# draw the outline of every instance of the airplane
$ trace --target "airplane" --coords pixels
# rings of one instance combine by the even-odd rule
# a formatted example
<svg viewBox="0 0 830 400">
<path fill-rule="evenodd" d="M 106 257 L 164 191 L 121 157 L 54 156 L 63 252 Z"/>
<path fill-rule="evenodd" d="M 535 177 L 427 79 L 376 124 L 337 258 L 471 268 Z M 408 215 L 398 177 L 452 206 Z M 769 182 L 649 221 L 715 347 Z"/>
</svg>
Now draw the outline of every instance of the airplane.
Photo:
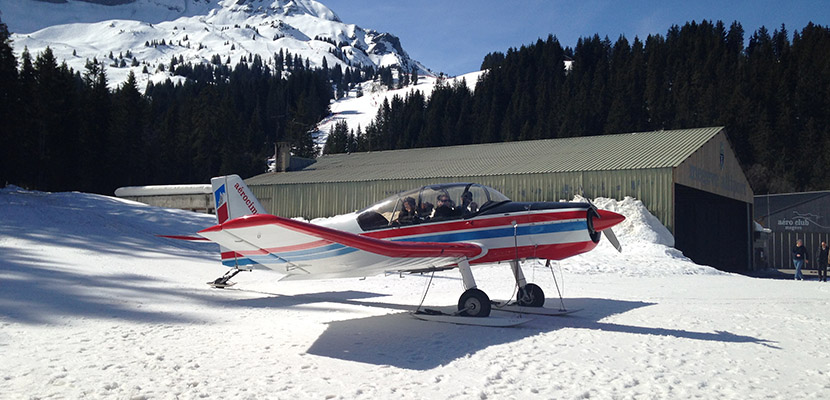
<svg viewBox="0 0 830 400">
<path fill-rule="evenodd" d="M 221 277 L 208 283 L 219 289 L 234 284 L 228 281 L 241 271 L 265 268 L 285 274 L 284 279 L 323 279 L 367 276 L 386 273 L 425 273 L 458 268 L 465 288 L 459 299 L 457 317 L 486 317 L 490 315 L 491 301 L 486 293 L 477 288 L 471 265 L 509 261 L 517 286 L 517 305 L 526 308 L 541 308 L 545 300 L 544 292 L 538 285 L 527 282 L 518 260 L 528 259 L 561 260 L 596 248 L 602 232 L 617 249 L 622 249 L 610 228 L 625 220 L 623 215 L 597 208 L 590 203 L 572 202 L 515 202 L 493 188 L 475 183 L 449 183 L 428 185 L 388 197 L 360 211 L 310 223 L 268 214 L 238 174 L 211 178 L 218 224 L 198 232 L 199 240 L 209 240 L 220 245 L 222 263 L 231 269 Z"/>
</svg>

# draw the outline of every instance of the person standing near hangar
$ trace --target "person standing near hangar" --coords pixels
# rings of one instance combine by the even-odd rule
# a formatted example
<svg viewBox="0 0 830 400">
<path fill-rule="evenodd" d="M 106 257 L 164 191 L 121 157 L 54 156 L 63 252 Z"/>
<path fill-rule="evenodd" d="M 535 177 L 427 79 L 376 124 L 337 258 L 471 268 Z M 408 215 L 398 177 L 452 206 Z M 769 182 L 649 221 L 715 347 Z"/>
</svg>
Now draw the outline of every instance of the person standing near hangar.
<svg viewBox="0 0 830 400">
<path fill-rule="evenodd" d="M 830 249 L 825 241 L 821 241 L 821 246 L 818 257 L 815 263 L 815 267 L 818 272 L 818 280 L 826 282 L 827 276 L 827 271 L 828 263 L 830 263 Z"/>
<path fill-rule="evenodd" d="M 793 262 L 795 269 L 795 280 L 803 280 L 803 276 L 801 271 L 805 264 L 809 262 L 809 254 L 806 248 L 803 244 L 803 239 L 797 239 L 795 247 L 793 247 L 792 252 L 793 258 Z"/>
</svg>

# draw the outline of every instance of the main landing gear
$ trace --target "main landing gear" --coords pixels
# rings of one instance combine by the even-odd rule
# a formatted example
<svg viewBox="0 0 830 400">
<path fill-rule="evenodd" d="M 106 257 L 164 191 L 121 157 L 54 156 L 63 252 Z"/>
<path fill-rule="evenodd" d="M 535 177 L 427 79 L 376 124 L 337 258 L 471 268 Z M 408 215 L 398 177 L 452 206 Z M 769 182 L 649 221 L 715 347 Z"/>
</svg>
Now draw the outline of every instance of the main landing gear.
<svg viewBox="0 0 830 400">
<path fill-rule="evenodd" d="M 510 261 L 512 271 L 518 287 L 517 300 L 517 305 L 528 307 L 541 307 L 544 305 L 545 299 L 543 290 L 537 285 L 532 283 L 527 283 L 526 279 L 520 266 L 518 260 Z"/>
<path fill-rule="evenodd" d="M 476 284 L 471 271 L 469 261 L 465 260 L 459 263 L 459 269 L 461 273 L 465 289 L 458 302 L 458 315 L 464 316 L 481 317 L 486 317 L 490 315 L 491 307 L 491 301 L 486 293 L 476 288 Z M 517 305 L 525 307 L 543 307 L 545 300 L 545 296 L 543 291 L 538 285 L 531 283 L 527 283 L 519 262 L 516 260 L 510 262 L 513 273 L 518 286 Z"/>
<path fill-rule="evenodd" d="M 486 293 L 476 288 L 476 284 L 468 261 L 465 259 L 458 264 L 461 273 L 464 286 L 466 290 L 461 296 L 458 303 L 458 315 L 474 317 L 486 317 L 490 315 L 491 307 L 491 302 Z"/>
<path fill-rule="evenodd" d="M 517 297 L 517 304 L 521 306 L 534 307 L 541 307 L 544 305 L 545 299 L 543 290 L 536 284 L 531 283 L 524 286 L 519 287 Z"/>
<path fill-rule="evenodd" d="M 543 307 L 545 301 L 544 292 L 537 284 L 527 283 L 518 261 L 510 262 L 518 288 L 517 302 L 500 303 L 491 301 L 487 294 L 477 288 L 470 267 L 469 263 L 466 259 L 458 263 L 465 290 L 458 300 L 458 312 L 448 314 L 437 310 L 427 309 L 421 309 L 421 305 L 411 314 L 416 318 L 431 321 L 470 325 L 507 327 L 519 325 L 531 321 L 526 315 L 540 315 L 553 316 L 566 315 L 579 310 L 565 310 L 564 306 L 559 310 L 548 309 Z M 507 318 L 501 316 L 489 317 L 493 308 L 502 311 L 521 314 L 520 316 Z M 424 294 L 424 299 L 430 286 L 430 281 Z"/>
</svg>

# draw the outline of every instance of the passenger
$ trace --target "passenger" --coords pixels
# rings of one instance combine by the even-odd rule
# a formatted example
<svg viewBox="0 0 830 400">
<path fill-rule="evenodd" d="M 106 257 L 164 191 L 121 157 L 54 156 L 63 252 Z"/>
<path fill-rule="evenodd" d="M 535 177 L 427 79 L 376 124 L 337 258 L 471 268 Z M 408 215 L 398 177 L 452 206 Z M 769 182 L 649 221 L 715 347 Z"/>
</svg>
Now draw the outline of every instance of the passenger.
<svg viewBox="0 0 830 400">
<path fill-rule="evenodd" d="M 442 193 L 437 196 L 437 204 L 431 219 L 438 220 L 449 219 L 457 216 L 455 209 L 454 204 L 450 197 L 447 193 Z"/>
<path fill-rule="evenodd" d="M 419 222 L 419 218 L 416 212 L 416 203 L 414 198 L 410 197 L 406 197 L 403 201 L 403 207 L 395 221 L 400 225 L 405 225 L 414 224 Z"/>
<path fill-rule="evenodd" d="M 422 202 L 420 207 L 417 210 L 417 215 L 421 221 L 429 221 L 433 212 L 434 207 L 432 203 L 428 202 Z"/>
<path fill-rule="evenodd" d="M 461 204 L 458 208 L 462 213 L 462 217 L 466 217 L 466 216 L 474 214 L 478 211 L 478 204 L 473 201 L 473 197 L 471 192 L 465 191 L 461 197 Z"/>
</svg>

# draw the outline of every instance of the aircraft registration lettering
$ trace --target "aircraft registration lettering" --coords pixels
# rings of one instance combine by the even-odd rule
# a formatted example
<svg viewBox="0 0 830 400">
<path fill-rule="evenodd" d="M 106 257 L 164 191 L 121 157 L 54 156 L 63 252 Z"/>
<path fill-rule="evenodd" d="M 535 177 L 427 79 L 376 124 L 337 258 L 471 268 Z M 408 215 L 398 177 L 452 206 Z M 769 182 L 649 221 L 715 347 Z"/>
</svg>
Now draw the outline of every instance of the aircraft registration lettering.
<svg viewBox="0 0 830 400">
<path fill-rule="evenodd" d="M 242 187 L 237 183 L 234 184 L 235 188 L 238 192 L 247 206 L 250 211 L 254 214 L 258 214 L 258 212 L 253 202 L 247 195 Z"/>
</svg>

